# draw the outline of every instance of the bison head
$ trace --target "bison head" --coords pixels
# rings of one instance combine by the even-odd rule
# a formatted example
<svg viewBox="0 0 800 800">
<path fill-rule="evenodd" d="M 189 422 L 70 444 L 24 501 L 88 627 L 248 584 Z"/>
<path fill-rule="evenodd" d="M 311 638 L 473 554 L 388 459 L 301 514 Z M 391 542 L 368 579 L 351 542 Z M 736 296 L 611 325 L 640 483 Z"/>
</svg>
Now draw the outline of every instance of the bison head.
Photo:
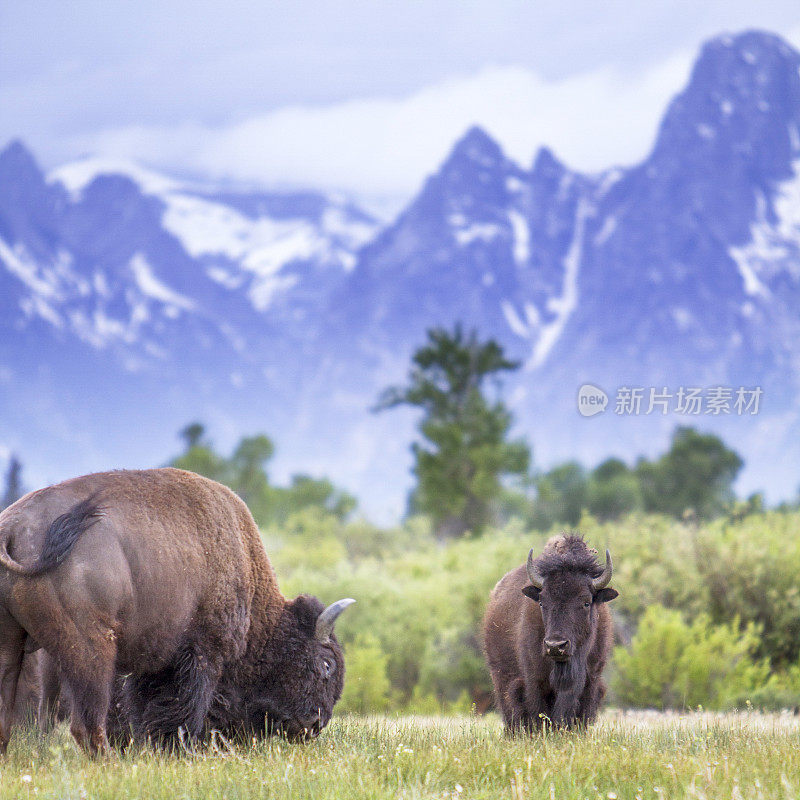
<svg viewBox="0 0 800 800">
<path fill-rule="evenodd" d="M 265 718 L 268 732 L 284 735 L 293 740 L 315 738 L 331 719 L 334 706 L 342 694 L 344 675 L 344 660 L 341 648 L 333 632 L 335 621 L 345 608 L 356 601 L 350 599 L 340 600 L 326 608 L 315 598 L 302 595 L 285 605 L 269 647 L 268 661 L 261 672 L 264 682 L 257 690 L 259 696 L 251 707 L 261 709 L 261 723 Z"/>
<path fill-rule="evenodd" d="M 594 554 L 578 536 L 568 536 L 561 540 L 557 551 L 545 552 L 539 560 L 534 560 L 533 551 L 529 553 L 527 568 L 530 585 L 523 588 L 522 592 L 540 605 L 544 631 L 542 644 L 543 656 L 554 662 L 553 676 L 558 688 L 565 688 L 579 678 L 585 656 L 591 646 L 595 630 L 599 605 L 618 596 L 617 591 L 609 587 L 613 569 L 610 553 L 606 550 L 606 564 L 602 570 L 597 564 Z"/>
</svg>

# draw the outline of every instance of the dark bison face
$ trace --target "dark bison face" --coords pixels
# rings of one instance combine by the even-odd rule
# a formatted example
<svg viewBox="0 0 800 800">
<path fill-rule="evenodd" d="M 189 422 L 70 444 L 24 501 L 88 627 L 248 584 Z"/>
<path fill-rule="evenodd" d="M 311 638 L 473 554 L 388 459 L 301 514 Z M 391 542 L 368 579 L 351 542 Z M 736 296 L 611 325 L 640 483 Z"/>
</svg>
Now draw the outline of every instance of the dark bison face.
<svg viewBox="0 0 800 800">
<path fill-rule="evenodd" d="M 315 598 L 301 595 L 285 607 L 278 624 L 275 636 L 270 645 L 268 678 L 263 688 L 267 731 L 271 733 L 281 734 L 292 740 L 315 738 L 331 719 L 334 706 L 342 694 L 344 678 L 344 660 L 342 650 L 333 633 L 333 627 L 337 616 L 354 600 L 342 600 L 326 608 Z"/>
<path fill-rule="evenodd" d="M 539 603 L 544 627 L 542 646 L 543 655 L 557 664 L 567 665 L 572 659 L 584 657 L 592 642 L 599 605 L 618 596 L 616 590 L 608 587 L 613 569 L 610 556 L 607 551 L 606 567 L 600 577 L 593 577 L 584 571 L 562 570 L 543 576 L 536 572 L 531 551 L 528 562 L 528 573 L 532 584 L 523 589 L 523 593 Z M 564 681 L 569 681 L 570 670 L 563 666 L 555 672 L 563 677 Z"/>
</svg>

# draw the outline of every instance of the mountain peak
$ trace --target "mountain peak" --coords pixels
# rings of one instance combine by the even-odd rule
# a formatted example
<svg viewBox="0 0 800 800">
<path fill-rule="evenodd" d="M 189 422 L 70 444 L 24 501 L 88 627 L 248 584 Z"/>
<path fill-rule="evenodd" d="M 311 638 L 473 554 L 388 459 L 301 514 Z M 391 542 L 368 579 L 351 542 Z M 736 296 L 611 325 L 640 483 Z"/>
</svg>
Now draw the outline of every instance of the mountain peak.
<svg viewBox="0 0 800 800">
<path fill-rule="evenodd" d="M 533 162 L 532 173 L 535 178 L 551 178 L 554 176 L 561 176 L 566 170 L 565 165 L 558 159 L 550 148 L 546 146 L 541 146 L 537 152 Z"/>
<path fill-rule="evenodd" d="M 687 86 L 671 103 L 662 121 L 650 164 L 672 165 L 713 161 L 730 169 L 734 163 L 756 160 L 757 172 L 771 179 L 783 179 L 789 174 L 791 160 L 797 155 L 800 120 L 800 54 L 779 36 L 758 31 L 747 31 L 739 34 L 716 37 L 705 44 L 694 66 Z"/>
<path fill-rule="evenodd" d="M 73 198 L 77 198 L 94 180 L 101 176 L 122 176 L 137 184 L 143 193 L 158 195 L 181 188 L 181 184 L 176 180 L 134 162 L 123 159 L 100 156 L 88 156 L 59 166 L 48 175 L 49 179 L 60 183 L 69 191 Z"/>
<path fill-rule="evenodd" d="M 0 217 L 4 209 L 7 214 L 16 217 L 27 214 L 37 217 L 56 201 L 56 193 L 51 193 L 46 183 L 45 178 L 34 157 L 20 139 L 14 139 L 0 153 Z"/>
<path fill-rule="evenodd" d="M 9 177 L 20 176 L 29 177 L 33 175 L 41 178 L 41 172 L 32 154 L 20 139 L 13 139 L 0 153 L 0 174 Z"/>
<path fill-rule="evenodd" d="M 7 145 L 0 151 L 0 158 L 17 157 L 24 157 L 33 158 L 30 152 L 20 138 L 16 138 L 9 141 Z"/>
<path fill-rule="evenodd" d="M 442 165 L 428 180 L 420 193 L 400 218 L 407 219 L 409 212 L 415 220 L 428 220 L 425 224 L 445 213 L 470 209 L 471 215 L 479 207 L 484 209 L 505 203 L 507 199 L 507 178 L 521 172 L 517 166 L 506 157 L 498 143 L 480 127 L 474 125 L 458 140 Z"/>
<path fill-rule="evenodd" d="M 777 57 L 796 59 L 798 54 L 788 42 L 777 34 L 762 30 L 751 29 L 733 34 L 722 34 L 711 39 L 704 44 L 698 59 L 698 63 L 705 57 L 719 51 L 728 50 L 740 56 L 747 62 L 751 64 L 756 64 L 760 57 Z"/>
<path fill-rule="evenodd" d="M 474 125 L 456 142 L 446 163 L 462 163 L 466 161 L 472 162 L 481 168 L 492 167 L 501 164 L 506 160 L 502 150 L 498 143 L 480 126 Z"/>
<path fill-rule="evenodd" d="M 701 92 L 710 88 L 727 88 L 736 92 L 740 101 L 745 102 L 760 99 L 792 84 L 792 78 L 797 79 L 797 69 L 800 64 L 800 54 L 778 35 L 751 30 L 739 34 L 719 36 L 707 42 L 703 47 L 694 67 L 687 91 Z"/>
</svg>

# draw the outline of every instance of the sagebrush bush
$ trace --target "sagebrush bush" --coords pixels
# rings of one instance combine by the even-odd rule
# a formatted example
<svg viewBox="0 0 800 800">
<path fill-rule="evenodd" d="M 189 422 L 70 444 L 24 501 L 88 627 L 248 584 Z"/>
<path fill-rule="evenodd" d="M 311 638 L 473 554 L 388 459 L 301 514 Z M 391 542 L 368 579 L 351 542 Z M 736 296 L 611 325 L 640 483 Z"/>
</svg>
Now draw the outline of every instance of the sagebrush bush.
<svg viewBox="0 0 800 800">
<path fill-rule="evenodd" d="M 739 522 L 718 520 L 704 528 L 698 537 L 698 557 L 703 581 L 708 588 L 708 612 L 717 620 L 736 615 L 745 623 L 754 622 L 762 629 L 759 654 L 770 658 L 775 667 L 787 667 L 800 660 L 800 534 L 800 517 L 796 514 L 770 512 L 750 516 Z"/>
<path fill-rule="evenodd" d="M 598 551 L 609 545 L 614 558 L 614 585 L 621 595 L 611 605 L 619 640 L 632 648 L 617 647 L 610 669 L 613 702 L 666 708 L 744 706 L 746 702 L 765 707 L 794 706 L 800 688 L 800 642 L 800 513 L 754 513 L 736 521 L 723 519 L 697 526 L 661 516 L 633 514 L 620 521 L 602 523 L 585 514 L 577 527 Z M 491 589 L 504 573 L 525 561 L 529 547 L 539 551 L 550 534 L 529 531 L 519 522 L 444 544 L 435 541 L 429 523 L 419 516 L 394 529 L 377 528 L 364 521 L 346 523 L 317 509 L 304 509 L 263 533 L 283 590 L 290 595 L 310 591 L 326 602 L 349 596 L 359 601 L 341 619 L 337 632 L 346 649 L 348 671 L 347 708 L 363 710 L 432 711 L 484 702 L 491 688 L 480 645 L 480 625 Z"/>
<path fill-rule="evenodd" d="M 340 710 L 361 713 L 379 712 L 387 710 L 390 704 L 391 686 L 387 673 L 387 658 L 376 637 L 369 635 L 361 635 L 347 649 L 346 681 L 340 704 Z"/>
<path fill-rule="evenodd" d="M 614 691 L 619 701 L 625 705 L 660 709 L 705 707 L 711 709 L 720 709 L 727 706 L 731 698 L 743 696 L 765 685 L 769 677 L 769 664 L 765 661 L 753 661 L 758 645 L 758 631 L 751 625 L 741 631 L 736 619 L 729 625 L 713 625 L 708 615 L 702 614 L 690 622 L 685 621 L 680 612 L 655 605 L 646 611 L 629 648 L 617 647 L 614 653 L 615 664 Z"/>
</svg>

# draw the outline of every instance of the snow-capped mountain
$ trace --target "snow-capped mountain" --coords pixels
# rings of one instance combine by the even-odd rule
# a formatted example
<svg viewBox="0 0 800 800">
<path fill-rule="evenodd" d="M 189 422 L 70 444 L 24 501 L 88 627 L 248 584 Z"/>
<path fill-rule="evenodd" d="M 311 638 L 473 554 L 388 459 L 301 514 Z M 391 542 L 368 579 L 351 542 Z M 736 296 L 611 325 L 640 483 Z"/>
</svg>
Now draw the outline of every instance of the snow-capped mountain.
<svg viewBox="0 0 800 800">
<path fill-rule="evenodd" d="M 138 362 L 168 357 L 172 344 L 186 336 L 216 337 L 241 351 L 262 322 L 276 325 L 287 309 L 296 316 L 324 286 L 336 283 L 354 266 L 356 249 L 373 235 L 377 223 L 350 204 L 313 194 L 212 193 L 190 187 L 135 166 L 91 159 L 65 165 L 46 178 L 22 144 L 16 141 L 0 154 L 0 207 L 3 223 L 0 229 L 0 256 L 10 283 L 4 299 L 17 308 L 17 328 L 36 317 L 98 349 L 111 348 L 127 359 L 129 368 Z"/>
<path fill-rule="evenodd" d="M 486 334 L 498 337 L 533 366 L 544 364 L 577 302 L 577 279 L 581 255 L 579 250 L 588 213 L 593 182 L 561 165 L 547 149 L 540 152 L 530 172 L 510 161 L 486 132 L 476 127 L 467 132 L 444 163 L 398 220 L 363 250 L 357 266 L 339 292 L 327 318 L 334 319 L 343 312 L 363 325 L 368 341 L 417 343 L 434 320 L 441 325 L 466 320 Z"/>
<path fill-rule="evenodd" d="M 302 281 L 301 265 L 313 264 L 320 270 L 327 269 L 334 274 L 349 271 L 355 265 L 355 252 L 375 233 L 376 221 L 350 203 L 314 193 L 279 193 L 221 191 L 189 186 L 133 164 L 89 158 L 60 167 L 49 174 L 50 181 L 62 184 L 78 202 L 99 176 L 122 175 L 134 182 L 143 194 L 156 198 L 163 204 L 159 222 L 165 232 L 172 235 L 190 257 L 201 262 L 210 278 L 228 289 L 242 289 L 257 310 L 266 311 L 275 299 L 288 293 Z"/>
<path fill-rule="evenodd" d="M 383 386 L 403 379 L 410 355 L 430 326 L 460 321 L 498 339 L 526 365 L 509 388 L 521 428 L 532 440 L 539 463 L 576 456 L 590 462 L 613 452 L 625 456 L 662 449 L 675 423 L 715 429 L 741 451 L 748 465 L 742 488 L 768 488 L 773 497 L 790 494 L 800 482 L 800 315 L 800 54 L 774 34 L 751 32 L 717 38 L 704 46 L 685 89 L 669 104 L 649 156 L 637 166 L 587 176 L 572 170 L 543 148 L 530 166 L 513 163 L 485 130 L 471 128 L 396 220 L 383 227 L 351 203 L 319 194 L 232 191 L 174 180 L 136 166 L 86 158 L 43 175 L 21 143 L 0 153 L 0 388 L 1 443 L 17 448 L 48 479 L 101 466 L 153 462 L 172 451 L 165 438 L 190 417 L 207 418 L 230 437 L 252 429 L 273 433 L 285 458 L 284 468 L 325 472 L 358 492 L 373 512 L 400 498 L 407 480 L 411 415 L 375 417 L 366 412 Z M 620 387 L 763 386 L 764 402 L 759 417 L 654 415 L 626 419 L 610 411 L 588 421 L 577 416 L 576 392 L 586 382 L 613 393 Z M 164 412 L 153 416 L 153 397 Z"/>
<path fill-rule="evenodd" d="M 346 201 L 312 193 L 276 193 L 217 190 L 184 184 L 132 165 L 86 160 L 64 166 L 46 177 L 24 145 L 15 141 L 0 153 L 0 418 L 3 422 L 0 445 L 21 453 L 40 482 L 75 472 L 128 463 L 149 463 L 166 457 L 173 450 L 174 432 L 186 418 L 202 418 L 231 439 L 238 429 L 286 428 L 295 412 L 298 379 L 310 328 L 331 292 L 353 267 L 358 247 L 374 233 L 376 221 Z"/>
<path fill-rule="evenodd" d="M 784 303 L 796 293 L 796 278 L 785 267 L 777 271 L 759 262 L 760 236 L 766 222 L 797 241 L 796 208 L 792 211 L 791 195 L 796 192 L 800 154 L 800 56 L 777 37 L 756 33 L 714 40 L 702 50 L 687 88 L 671 104 L 663 120 L 652 153 L 644 163 L 622 175 L 599 204 L 587 234 L 601 240 L 588 247 L 582 272 L 583 298 L 575 332 L 591 327 L 599 335 L 598 348 L 609 353 L 616 349 L 659 366 L 680 352 L 680 363 L 714 366 L 715 373 L 724 365 L 759 365 L 754 375 L 763 373 L 765 357 L 784 370 L 797 347 L 790 337 L 773 338 L 771 329 Z"/>
<path fill-rule="evenodd" d="M 450 157 L 401 217 L 366 249 L 343 291 L 345 299 L 369 293 L 367 324 L 393 338 L 405 335 L 416 341 L 431 319 L 468 319 L 515 347 L 532 369 L 548 366 L 555 353 L 585 349 L 596 367 L 598 355 L 618 369 L 622 360 L 644 358 L 663 365 L 663 356 L 677 350 L 694 370 L 697 362 L 683 356 L 688 345 L 700 362 L 719 357 L 721 342 L 741 349 L 749 338 L 759 339 L 758 310 L 778 280 L 777 297 L 785 297 L 798 245 L 798 160 L 800 156 L 800 56 L 779 38 L 763 33 L 716 39 L 704 48 L 685 91 L 674 100 L 665 116 L 650 156 L 634 169 L 612 169 L 602 175 L 580 175 L 560 163 L 549 150 L 539 151 L 529 171 L 509 160 L 487 133 L 474 128 L 458 143 Z M 772 346 L 795 348 L 784 336 Z"/>
</svg>

